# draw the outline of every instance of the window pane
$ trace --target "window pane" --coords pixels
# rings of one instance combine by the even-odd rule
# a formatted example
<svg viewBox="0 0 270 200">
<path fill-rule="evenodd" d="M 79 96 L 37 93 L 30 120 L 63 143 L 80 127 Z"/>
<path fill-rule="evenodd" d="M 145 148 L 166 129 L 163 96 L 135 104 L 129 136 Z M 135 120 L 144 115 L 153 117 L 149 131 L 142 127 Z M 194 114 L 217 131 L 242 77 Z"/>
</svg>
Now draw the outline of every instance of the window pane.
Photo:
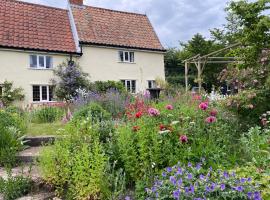
<svg viewBox="0 0 270 200">
<path fill-rule="evenodd" d="M 47 69 L 52 68 L 52 57 L 50 56 L 46 56 L 46 67 Z"/>
<path fill-rule="evenodd" d="M 3 88 L 0 84 L 0 98 L 3 94 Z"/>
<path fill-rule="evenodd" d="M 125 52 L 125 61 L 129 61 L 129 52 Z"/>
<path fill-rule="evenodd" d="M 152 81 L 148 81 L 148 88 L 151 89 L 152 89 L 153 85 L 152 87 Z"/>
<path fill-rule="evenodd" d="M 126 87 L 128 92 L 131 92 L 131 81 L 127 80 L 129 81 L 126 81 Z"/>
<path fill-rule="evenodd" d="M 123 51 L 119 51 L 119 59 L 122 63 L 124 60 L 124 55 Z"/>
<path fill-rule="evenodd" d="M 134 62 L 134 52 L 130 52 L 130 62 Z"/>
<path fill-rule="evenodd" d="M 53 94 L 54 86 L 49 86 L 49 101 L 52 101 L 53 99 Z"/>
<path fill-rule="evenodd" d="M 44 101 L 48 100 L 47 95 L 47 86 L 42 86 L 42 100 Z"/>
<path fill-rule="evenodd" d="M 44 56 L 39 56 L 39 67 L 44 67 L 45 65 L 45 61 Z"/>
<path fill-rule="evenodd" d="M 132 88 L 131 89 L 132 93 L 136 93 L 136 81 L 134 79 L 132 82 Z"/>
<path fill-rule="evenodd" d="M 40 86 L 33 86 L 33 100 L 34 102 L 39 101 L 40 101 Z"/>
<path fill-rule="evenodd" d="M 30 55 L 30 67 L 32 68 L 36 68 L 37 66 L 37 56 L 35 55 Z"/>
</svg>

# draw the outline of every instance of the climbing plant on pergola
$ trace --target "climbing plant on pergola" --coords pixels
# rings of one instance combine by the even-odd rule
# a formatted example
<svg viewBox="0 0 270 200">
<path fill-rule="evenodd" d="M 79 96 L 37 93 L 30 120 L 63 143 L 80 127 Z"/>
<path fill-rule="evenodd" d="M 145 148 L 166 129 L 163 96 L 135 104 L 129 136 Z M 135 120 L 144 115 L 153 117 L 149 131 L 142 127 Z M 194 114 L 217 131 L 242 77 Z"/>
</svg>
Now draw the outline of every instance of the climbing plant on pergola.
<svg viewBox="0 0 270 200">
<path fill-rule="evenodd" d="M 238 62 L 237 58 L 235 57 L 225 57 L 227 56 L 222 57 L 218 57 L 218 53 L 219 55 L 220 53 L 231 49 L 235 47 L 240 45 L 240 43 L 235 43 L 237 44 L 234 44 L 216 51 L 210 53 L 206 55 L 202 56 L 199 54 L 183 61 L 184 64 L 185 62 L 185 83 L 186 91 L 188 91 L 188 74 L 189 68 L 191 64 L 195 64 L 195 65 L 197 69 L 197 79 L 199 91 L 200 93 L 201 91 L 203 79 L 202 81 L 202 75 L 205 68 L 207 64 L 226 64 Z"/>
</svg>

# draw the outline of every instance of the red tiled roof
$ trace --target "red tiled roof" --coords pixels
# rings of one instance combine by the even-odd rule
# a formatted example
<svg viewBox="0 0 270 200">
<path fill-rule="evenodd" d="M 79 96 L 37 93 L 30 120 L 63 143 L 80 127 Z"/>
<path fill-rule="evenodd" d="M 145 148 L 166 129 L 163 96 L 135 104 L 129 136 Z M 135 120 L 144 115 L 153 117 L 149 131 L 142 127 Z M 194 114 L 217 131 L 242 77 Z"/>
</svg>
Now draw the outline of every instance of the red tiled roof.
<svg viewBox="0 0 270 200">
<path fill-rule="evenodd" d="M 40 50 L 44 50 L 60 52 L 70 52 L 68 53 L 76 52 L 76 48 L 72 33 L 67 10 L 34 4 L 27 3 L 13 0 L 0 0 L 0 46 L 5 47 L 18 48 L 22 48 Z"/>
<path fill-rule="evenodd" d="M 72 5 L 72 10 L 78 33 L 80 42 L 99 45 L 136 48 L 154 50 L 158 50 L 163 51 L 164 49 L 159 40 L 147 16 L 145 15 L 111 10 L 107 9 L 99 8 L 88 6 L 80 6 Z"/>
</svg>

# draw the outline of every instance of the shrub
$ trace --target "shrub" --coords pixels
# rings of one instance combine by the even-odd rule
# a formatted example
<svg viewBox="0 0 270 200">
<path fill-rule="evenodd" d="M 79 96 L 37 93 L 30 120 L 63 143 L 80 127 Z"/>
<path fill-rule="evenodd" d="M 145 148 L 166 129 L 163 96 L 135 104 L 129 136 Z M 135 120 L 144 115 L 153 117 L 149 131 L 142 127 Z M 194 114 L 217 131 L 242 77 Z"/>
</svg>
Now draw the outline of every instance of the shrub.
<svg viewBox="0 0 270 200">
<path fill-rule="evenodd" d="M 29 178 L 24 178 L 26 177 L 20 176 L 12 177 L 10 174 L 7 180 L 4 180 L 1 176 L 0 179 L 0 193 L 3 194 L 4 199 L 7 200 L 14 200 L 25 195 L 29 193 L 31 189 L 31 182 Z"/>
<path fill-rule="evenodd" d="M 16 160 L 16 155 L 18 151 L 22 149 L 22 147 L 21 143 L 19 139 L 19 135 L 17 130 L 13 127 L 4 127 L 0 125 L 0 166 L 5 166 L 3 165 L 12 166 L 15 164 Z"/>
<path fill-rule="evenodd" d="M 77 128 L 71 125 L 62 133 L 68 136 L 56 141 L 54 146 L 49 147 L 42 152 L 40 160 L 40 167 L 45 180 L 56 187 L 57 194 L 66 199 L 106 199 L 108 192 L 108 185 L 105 172 L 106 172 L 106 165 L 108 158 L 105 156 L 103 148 L 99 142 L 99 134 L 93 129 L 89 122 L 79 124 Z"/>
<path fill-rule="evenodd" d="M 92 83 L 91 87 L 93 91 L 97 92 L 98 93 L 105 93 L 109 90 L 116 90 L 120 92 L 121 93 L 126 93 L 126 90 L 122 82 L 110 81 L 97 81 L 93 83 Z"/>
<path fill-rule="evenodd" d="M 17 129 L 17 130 L 21 132 L 21 134 L 25 134 L 26 132 L 27 127 L 26 120 L 22 118 L 16 113 L 9 110 L 0 110 L 0 126 L 5 127 L 13 127 Z"/>
<path fill-rule="evenodd" d="M 11 82 L 5 81 L 2 86 L 2 95 L 0 95 L 0 101 L 5 105 L 3 106 L 8 106 L 12 104 L 14 101 L 18 100 L 22 100 L 24 99 L 23 90 L 22 88 L 13 88 L 13 83 Z"/>
<path fill-rule="evenodd" d="M 245 158 L 246 161 L 249 162 L 258 167 L 268 167 L 270 164 L 270 149 L 269 145 L 270 135 L 270 130 L 266 129 L 267 130 L 263 130 L 259 127 L 256 127 L 252 128 L 245 134 L 241 137 L 241 147 L 242 145 L 244 151 L 243 154 Z"/>
<path fill-rule="evenodd" d="M 62 117 L 64 113 L 63 109 L 56 107 L 46 106 L 44 107 L 39 108 L 36 110 L 34 110 L 32 114 L 32 118 L 33 122 L 40 123 L 52 123 L 56 121 L 59 121 Z"/>
<path fill-rule="evenodd" d="M 108 120 L 111 118 L 110 114 L 99 105 L 100 104 L 95 103 L 91 103 L 85 106 L 84 106 L 74 113 L 73 118 L 73 120 L 74 122 L 88 118 L 91 118 L 91 121 L 94 122 L 100 122 Z"/>
<path fill-rule="evenodd" d="M 148 198 L 153 199 L 159 198 L 160 199 L 174 199 L 178 200 L 183 199 L 187 200 L 190 199 L 241 199 L 245 200 L 250 199 L 261 199 L 261 193 L 257 188 L 256 184 L 252 184 L 252 178 L 246 177 L 237 178 L 235 172 L 231 173 L 224 171 L 218 170 L 216 171 L 211 168 L 206 171 L 202 169 L 202 163 L 199 163 L 194 166 L 190 163 L 186 167 L 179 164 L 172 167 L 168 167 L 162 174 L 157 180 L 156 178 L 154 185 L 150 189 L 146 189 Z"/>
</svg>

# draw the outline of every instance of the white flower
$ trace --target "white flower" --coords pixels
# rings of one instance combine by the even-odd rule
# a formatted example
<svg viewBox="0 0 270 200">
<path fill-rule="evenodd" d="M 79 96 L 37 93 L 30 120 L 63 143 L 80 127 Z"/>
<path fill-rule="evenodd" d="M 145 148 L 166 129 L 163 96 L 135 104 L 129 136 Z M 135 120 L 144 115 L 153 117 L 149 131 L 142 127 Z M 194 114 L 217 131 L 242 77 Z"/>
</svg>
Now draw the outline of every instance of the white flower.
<svg viewBox="0 0 270 200">
<path fill-rule="evenodd" d="M 180 123 L 180 121 L 174 121 L 170 124 L 173 125 L 175 125 Z"/>
<path fill-rule="evenodd" d="M 152 166 L 152 168 L 155 168 L 155 164 L 156 165 L 153 161 Z"/>
<path fill-rule="evenodd" d="M 163 130 L 165 131 L 160 131 L 159 134 L 164 134 L 172 132 L 169 130 Z"/>
<path fill-rule="evenodd" d="M 195 122 L 191 121 L 193 122 L 190 122 L 190 125 L 195 125 Z"/>
</svg>

